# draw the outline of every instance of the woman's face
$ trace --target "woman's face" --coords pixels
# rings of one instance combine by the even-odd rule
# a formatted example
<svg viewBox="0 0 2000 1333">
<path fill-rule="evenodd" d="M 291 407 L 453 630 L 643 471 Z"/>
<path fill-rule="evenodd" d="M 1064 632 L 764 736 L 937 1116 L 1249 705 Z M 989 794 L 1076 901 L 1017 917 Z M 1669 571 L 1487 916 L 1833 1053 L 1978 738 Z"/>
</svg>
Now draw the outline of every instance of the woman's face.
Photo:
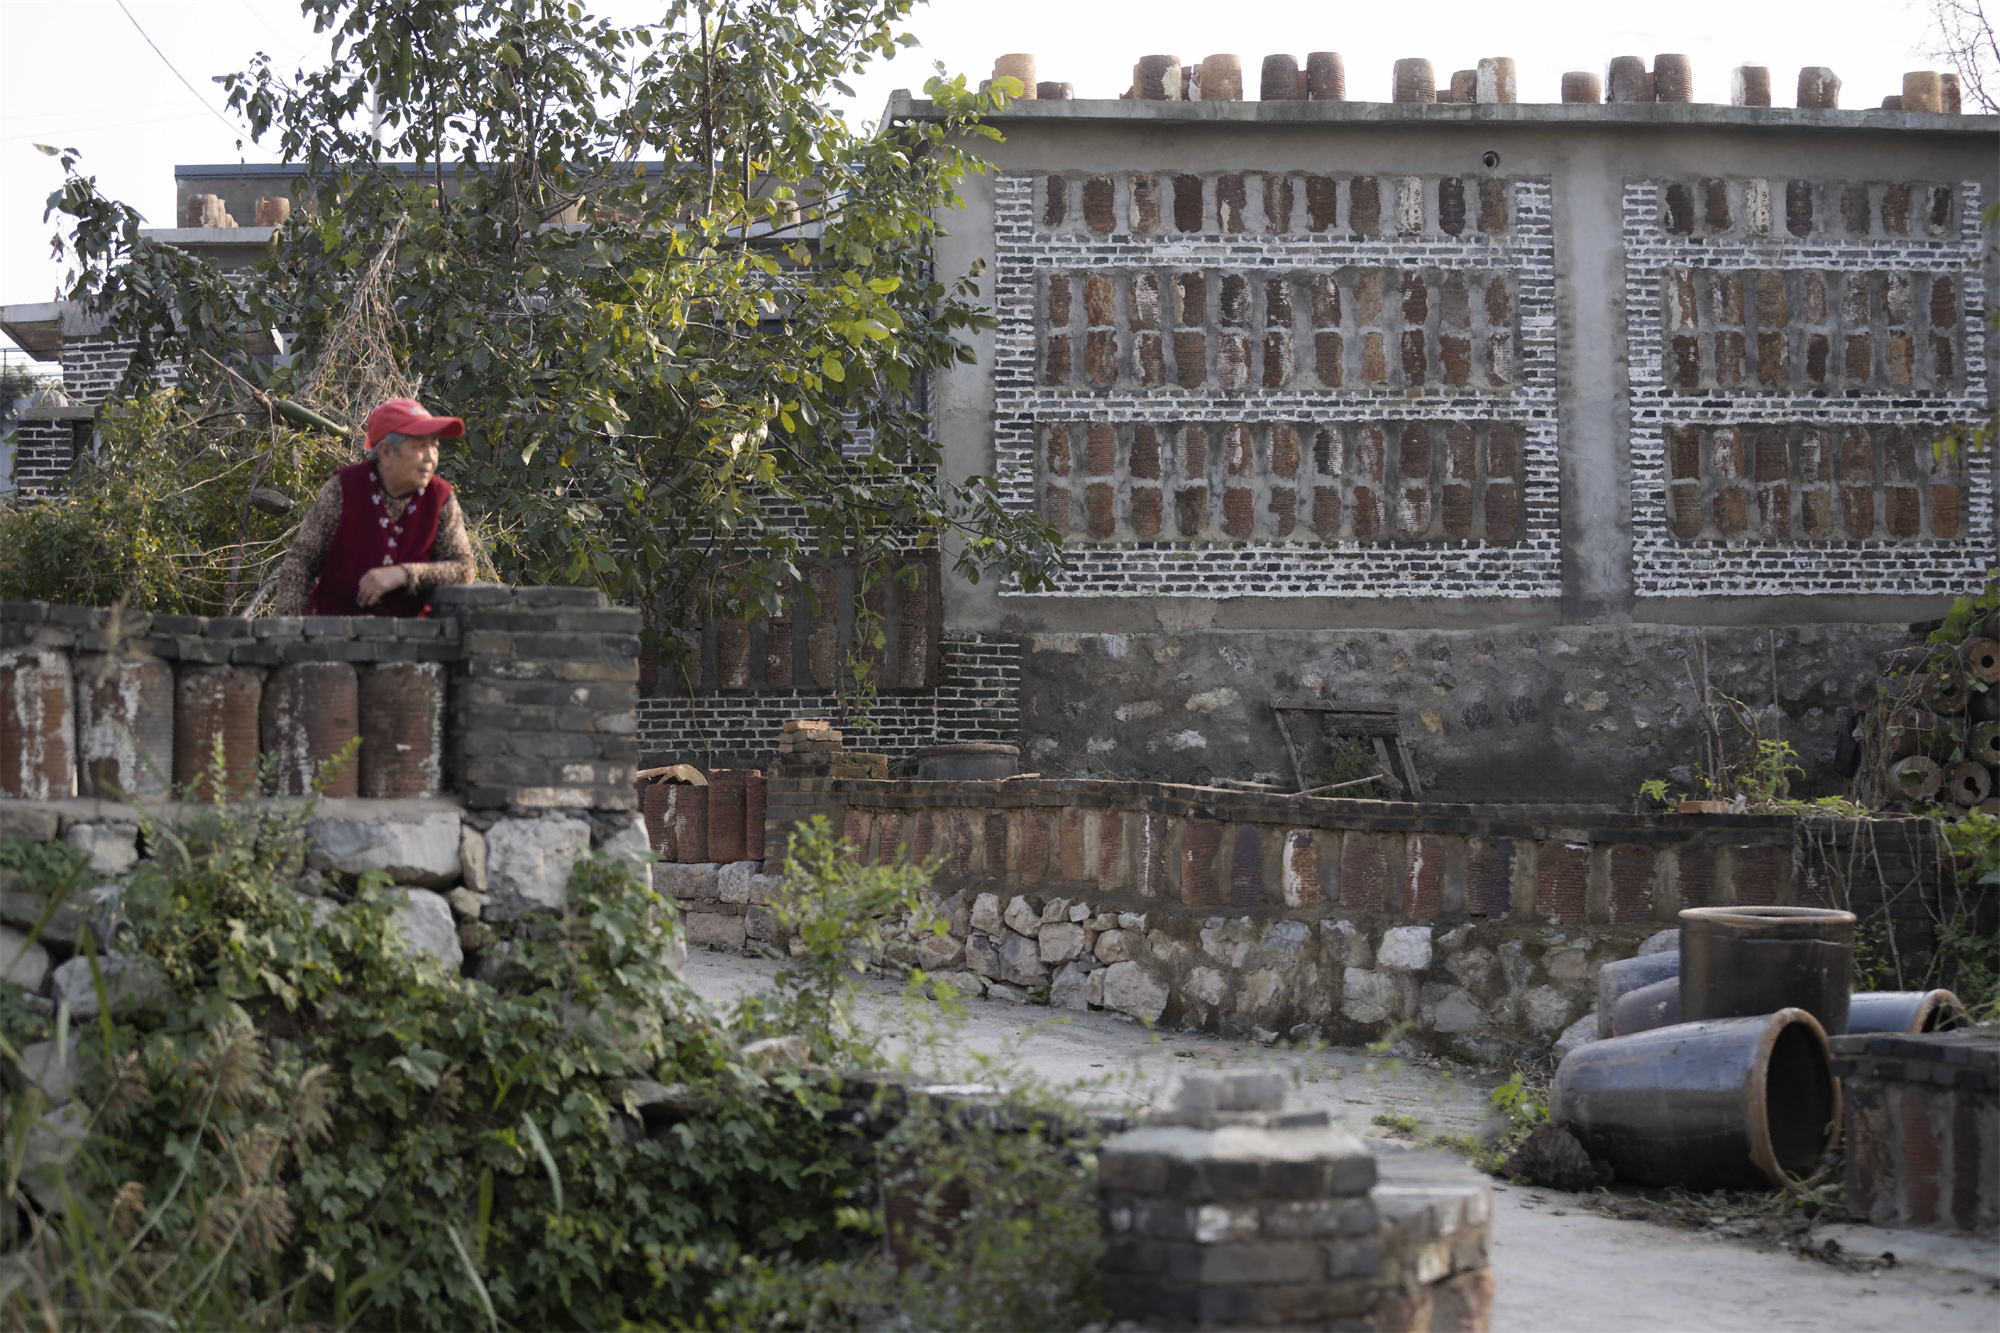
<svg viewBox="0 0 2000 1333">
<path fill-rule="evenodd" d="M 377 467 L 386 490 L 393 496 L 407 495 L 425 486 L 437 470 L 439 451 L 437 439 L 392 436 L 384 439 L 378 446 Z"/>
</svg>

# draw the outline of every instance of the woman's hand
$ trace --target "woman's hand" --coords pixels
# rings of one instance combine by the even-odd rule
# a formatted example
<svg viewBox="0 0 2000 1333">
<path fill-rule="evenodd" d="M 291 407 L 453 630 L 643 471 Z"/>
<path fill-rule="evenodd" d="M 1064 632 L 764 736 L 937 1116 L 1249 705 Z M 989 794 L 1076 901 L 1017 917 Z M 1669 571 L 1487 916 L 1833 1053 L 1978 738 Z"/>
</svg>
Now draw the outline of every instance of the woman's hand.
<svg viewBox="0 0 2000 1333">
<path fill-rule="evenodd" d="M 388 593 L 407 586 L 410 580 L 410 571 L 403 565 L 391 565 L 370 569 L 360 579 L 357 592 L 357 603 L 363 607 L 372 606 Z"/>
</svg>

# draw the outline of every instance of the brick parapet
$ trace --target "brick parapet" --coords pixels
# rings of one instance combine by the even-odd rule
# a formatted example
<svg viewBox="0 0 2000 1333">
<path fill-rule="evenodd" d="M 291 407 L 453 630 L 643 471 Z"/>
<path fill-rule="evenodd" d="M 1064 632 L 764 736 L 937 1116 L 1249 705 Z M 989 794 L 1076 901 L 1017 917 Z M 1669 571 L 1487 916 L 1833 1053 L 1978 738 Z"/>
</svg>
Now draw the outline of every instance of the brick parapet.
<svg viewBox="0 0 2000 1333">
<path fill-rule="evenodd" d="M 1831 1038 L 1834 1074 L 1842 1080 L 1846 1165 L 1844 1202 L 1851 1217 L 1877 1225 L 1928 1228 L 1993 1234 L 2000 1231 L 2000 1040 L 1988 1029 L 1926 1034 L 1854 1033 Z"/>
<path fill-rule="evenodd" d="M 437 616 L 455 624 L 464 649 L 453 668 L 447 717 L 447 762 L 468 806 L 475 808 L 632 810 L 636 805 L 635 789 L 639 612 L 632 608 L 613 608 L 597 589 L 471 585 L 439 589 L 434 599 Z"/>
</svg>

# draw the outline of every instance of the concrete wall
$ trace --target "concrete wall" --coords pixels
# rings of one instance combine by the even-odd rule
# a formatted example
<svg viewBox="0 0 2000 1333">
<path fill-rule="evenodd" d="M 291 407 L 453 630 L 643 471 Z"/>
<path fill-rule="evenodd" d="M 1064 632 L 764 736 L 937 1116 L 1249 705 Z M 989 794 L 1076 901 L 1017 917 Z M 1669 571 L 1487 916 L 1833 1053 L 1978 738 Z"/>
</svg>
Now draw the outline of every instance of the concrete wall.
<svg viewBox="0 0 2000 1333">
<path fill-rule="evenodd" d="M 1995 118 L 1687 106 L 1437 106 L 1330 103 L 1036 102 L 997 116 L 1006 142 L 983 146 L 997 170 L 968 182 L 938 263 L 953 274 L 981 261 L 1002 328 L 977 336 L 978 362 L 943 379 L 937 405 L 948 465 L 957 476 L 1012 471 L 1013 503 L 1047 506 L 1047 484 L 1072 486 L 1070 542 L 1080 573 L 1054 595 L 946 581 L 945 631 L 1019 635 L 1025 643 L 1021 736 L 1028 768 L 1181 778 L 1291 776 L 1267 702 L 1280 691 L 1399 706 L 1433 797 L 1625 800 L 1643 777 L 1678 777 L 1692 752 L 1686 642 L 1705 637 L 1716 681 L 1756 710 L 1805 757 L 1814 791 L 1831 789 L 1832 714 L 1871 676 L 1874 656 L 1977 583 L 1995 556 L 1989 459 L 1940 476 L 1901 474 L 1886 432 L 1981 419 L 1991 392 L 1983 302 L 1992 254 L 1972 211 L 1995 196 Z M 1071 371 L 1050 384 L 1047 274 L 1099 271 L 1124 284 L 1140 271 L 1318 272 L 1397 264 L 1516 275 L 1520 376 L 1512 387 L 1218 384 L 1134 383 L 1135 370 L 1094 380 L 1084 364 L 1089 315 L 1076 321 Z M 1141 541 L 1123 516 L 1093 532 L 1084 481 L 1050 476 L 1046 429 L 1065 425 L 1081 461 L 1090 424 L 1147 421 L 1394 420 L 1517 420 L 1526 433 L 1525 532 L 1513 547 L 1431 533 L 1388 545 L 1335 536 L 1175 532 L 1170 498 L 1163 532 Z M 1753 326 L 1739 383 L 1676 387 L 1664 321 L 1668 276 L 1713 262 L 1789 283 L 1784 379 L 1763 375 Z M 1739 493 L 1749 521 L 1683 538 L 1670 530 L 1668 434 L 1682 422 L 1714 450 L 1716 431 L 1784 428 L 1784 474 L 1762 476 L 1764 502 L 1790 506 L 1786 532 L 1760 528 L 1755 460 L 1707 459 L 1692 481 Z M 1832 316 L 1801 305 L 1809 270 L 1835 286 L 1851 271 L 1877 284 L 1868 371 L 1854 382 L 1809 382 L 1810 341 Z M 1132 234 L 1131 179 L 1247 174 L 1250 226 L 1235 234 L 1210 203 L 1202 235 Z M 1271 235 L 1261 179 L 1376 179 L 1385 220 L 1367 235 L 1352 229 L 1344 192 L 1338 228 Z M 1897 273 L 1954 284 L 1949 375 L 1889 364 L 1885 343 L 1901 329 L 1887 293 Z M 1862 539 L 1807 522 L 1837 479 L 1811 440 L 1865 429 L 1876 526 Z M 1516 213 L 1507 239 L 1440 232 L 1445 179 L 1506 181 Z M 1112 180 L 1109 232 L 1075 216 L 1048 223 L 1048 176 Z M 1938 532 L 1892 524 L 1886 491 L 1935 487 L 1960 512 Z M 1386 220 L 1398 180 L 1421 183 L 1423 224 L 1398 236 Z M 1552 280 L 1545 309 L 1532 292 L 1541 196 Z M 1950 198 L 1941 222 L 1902 208 L 1902 190 L 1920 203 L 1940 189 Z M 1708 181 L 1731 203 L 1723 234 L 1700 211 Z M 1550 330 L 1546 400 L 1533 358 L 1543 317 Z M 1804 190 L 1814 212 L 1803 229 L 1786 209 Z M 1180 585 L 1154 571 L 1196 568 Z"/>
</svg>

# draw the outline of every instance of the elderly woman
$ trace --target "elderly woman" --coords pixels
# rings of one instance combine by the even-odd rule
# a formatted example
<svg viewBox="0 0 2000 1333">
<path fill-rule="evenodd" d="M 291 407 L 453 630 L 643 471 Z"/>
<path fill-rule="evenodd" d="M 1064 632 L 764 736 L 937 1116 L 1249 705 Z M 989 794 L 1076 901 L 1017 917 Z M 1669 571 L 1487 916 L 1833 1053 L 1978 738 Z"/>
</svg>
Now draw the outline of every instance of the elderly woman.
<svg viewBox="0 0 2000 1333">
<path fill-rule="evenodd" d="M 436 476 L 439 438 L 457 438 L 465 432 L 461 418 L 432 416 L 415 400 L 400 397 L 381 404 L 368 418 L 365 437 L 371 457 L 338 470 L 318 493 L 280 570 L 275 595 L 275 614 L 422 616 L 427 613 L 426 594 L 438 586 L 472 582 L 474 562 L 461 511 L 450 484 Z"/>
</svg>

